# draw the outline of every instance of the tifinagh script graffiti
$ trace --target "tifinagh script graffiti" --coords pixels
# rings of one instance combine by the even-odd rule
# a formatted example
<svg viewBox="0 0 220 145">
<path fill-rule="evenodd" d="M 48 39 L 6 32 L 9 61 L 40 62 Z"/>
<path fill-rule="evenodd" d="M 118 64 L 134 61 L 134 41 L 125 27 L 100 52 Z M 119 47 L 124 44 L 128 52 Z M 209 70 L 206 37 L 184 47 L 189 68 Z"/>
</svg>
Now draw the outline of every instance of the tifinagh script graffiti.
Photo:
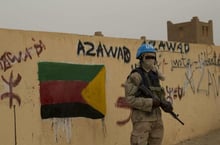
<svg viewBox="0 0 220 145">
<path fill-rule="evenodd" d="M 79 40 L 77 48 L 77 55 L 78 55 L 82 54 L 88 56 L 105 57 L 103 56 L 111 57 L 123 60 L 125 64 L 126 63 L 129 63 L 131 59 L 131 55 L 130 50 L 126 47 L 125 46 L 121 47 L 122 46 L 116 47 L 111 46 L 107 48 L 106 45 L 99 42 L 98 46 L 95 46 L 94 43 L 87 41 L 83 42 L 80 40 Z"/>
<path fill-rule="evenodd" d="M 17 79 L 14 79 L 13 74 L 13 72 L 11 72 L 10 75 L 9 81 L 8 79 L 7 81 L 3 75 L 1 75 L 2 80 L 9 86 L 9 92 L 6 92 L 0 95 L 1 99 L 8 98 L 9 98 L 9 104 L 10 108 L 12 107 L 13 103 L 12 104 L 14 98 L 15 99 L 16 99 L 20 106 L 21 102 L 21 100 L 19 96 L 17 94 L 13 93 L 13 88 L 17 86 L 20 82 L 22 78 L 20 74 L 18 73 L 17 77 L 15 78 Z"/>
<path fill-rule="evenodd" d="M 45 51 L 46 47 L 45 44 L 40 40 L 37 42 L 36 43 L 34 38 L 32 38 L 33 43 L 34 42 L 33 46 L 31 46 L 27 48 L 26 47 L 24 51 L 19 51 L 18 54 L 13 54 L 12 52 L 6 51 L 1 55 L 0 56 L 0 70 L 6 71 L 7 70 L 13 66 L 13 64 L 17 63 L 21 63 L 22 61 L 26 61 L 25 62 L 29 59 L 32 59 L 32 55 L 33 53 L 37 54 L 38 58 L 44 49 Z"/>
</svg>

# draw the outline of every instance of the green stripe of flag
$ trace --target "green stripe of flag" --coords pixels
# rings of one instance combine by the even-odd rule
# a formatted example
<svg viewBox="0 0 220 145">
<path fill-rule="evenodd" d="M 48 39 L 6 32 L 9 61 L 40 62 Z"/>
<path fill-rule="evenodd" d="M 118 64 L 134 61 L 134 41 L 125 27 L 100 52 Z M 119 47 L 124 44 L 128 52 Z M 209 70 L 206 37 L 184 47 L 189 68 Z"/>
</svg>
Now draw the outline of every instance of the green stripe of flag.
<svg viewBox="0 0 220 145">
<path fill-rule="evenodd" d="M 51 62 L 40 62 L 39 61 L 38 66 L 39 81 L 59 80 L 78 80 L 88 82 L 90 81 L 96 76 L 103 66 L 104 65 L 90 65 L 74 64 Z"/>
</svg>

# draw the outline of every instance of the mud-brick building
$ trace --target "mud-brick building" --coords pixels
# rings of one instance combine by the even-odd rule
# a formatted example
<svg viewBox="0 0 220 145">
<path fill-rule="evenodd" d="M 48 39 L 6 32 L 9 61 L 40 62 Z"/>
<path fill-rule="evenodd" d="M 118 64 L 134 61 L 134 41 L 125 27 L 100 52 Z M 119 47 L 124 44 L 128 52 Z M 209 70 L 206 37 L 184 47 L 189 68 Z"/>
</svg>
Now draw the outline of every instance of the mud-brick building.
<svg viewBox="0 0 220 145">
<path fill-rule="evenodd" d="M 198 17 L 193 17 L 190 22 L 185 22 L 177 23 L 175 24 L 170 21 L 167 21 L 167 33 L 168 41 L 176 41 L 192 43 L 209 44 L 214 44 L 213 39 L 213 24 L 212 20 L 207 21 L 209 22 L 204 22 L 200 21 Z"/>
</svg>

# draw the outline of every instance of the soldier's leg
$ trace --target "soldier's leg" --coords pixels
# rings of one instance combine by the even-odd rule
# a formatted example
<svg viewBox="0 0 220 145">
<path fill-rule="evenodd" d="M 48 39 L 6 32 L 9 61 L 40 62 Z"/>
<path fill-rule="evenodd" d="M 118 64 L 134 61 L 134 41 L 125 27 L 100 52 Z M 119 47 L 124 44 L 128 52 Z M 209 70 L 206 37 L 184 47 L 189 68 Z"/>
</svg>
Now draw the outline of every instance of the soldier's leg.
<svg viewBox="0 0 220 145">
<path fill-rule="evenodd" d="M 130 139 L 131 145 L 147 145 L 148 140 L 149 138 L 149 134 L 151 130 L 151 124 L 152 126 L 151 122 L 135 122 L 137 123 L 133 123 L 133 129 L 131 134 L 131 138 Z"/>
<path fill-rule="evenodd" d="M 157 120 L 159 121 L 156 121 L 152 123 L 152 129 L 149 135 L 149 145 L 161 145 L 162 143 L 164 131 L 163 123 L 162 120 Z"/>
</svg>

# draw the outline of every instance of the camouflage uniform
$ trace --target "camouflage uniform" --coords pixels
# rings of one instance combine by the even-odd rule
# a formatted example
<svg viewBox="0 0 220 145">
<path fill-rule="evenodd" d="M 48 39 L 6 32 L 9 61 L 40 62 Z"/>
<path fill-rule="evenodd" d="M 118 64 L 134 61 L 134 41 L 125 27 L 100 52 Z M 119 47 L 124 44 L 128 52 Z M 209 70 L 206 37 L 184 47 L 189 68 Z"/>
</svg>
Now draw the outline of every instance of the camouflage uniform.
<svg viewBox="0 0 220 145">
<path fill-rule="evenodd" d="M 138 49 L 136 55 L 136 59 L 139 59 L 140 63 L 140 67 L 132 71 L 128 77 L 125 84 L 125 96 L 126 102 L 132 109 L 131 121 L 132 121 L 133 128 L 130 139 L 131 145 L 161 145 L 163 137 L 163 133 L 164 131 L 160 108 L 161 102 L 165 100 L 165 94 L 163 90 L 160 85 L 160 80 L 164 80 L 166 78 L 158 70 L 156 66 L 156 49 L 151 45 L 143 43 Z M 141 83 L 147 88 L 155 95 L 159 97 L 159 99 L 155 98 L 150 98 L 152 97 L 144 95 L 138 88 Z M 163 105 L 166 110 L 171 109 L 170 105 Z"/>
<path fill-rule="evenodd" d="M 126 81 L 125 86 L 125 92 L 126 100 L 128 103 L 132 108 L 132 115 L 131 117 L 133 128 L 130 139 L 131 145 L 161 145 L 161 144 L 163 137 L 164 127 L 163 129 L 163 124 L 161 116 L 161 111 L 159 107 L 154 108 L 153 105 L 153 99 L 149 97 L 149 98 L 145 96 L 136 97 L 135 95 L 138 90 L 138 86 L 142 81 L 142 77 L 138 72 L 134 72 L 132 73 L 131 73 Z M 163 97 L 160 99 L 165 99 L 164 96 L 166 94 L 161 94 L 163 91 L 160 85 L 155 85 L 153 84 L 155 80 L 151 80 L 150 84 L 152 85 L 148 87 L 150 88 L 150 90 L 159 97 Z M 158 80 L 163 77 L 161 73 L 158 73 L 156 70 L 158 78 Z M 149 73 L 145 71 L 144 73 L 145 77 L 149 79 Z"/>
</svg>

